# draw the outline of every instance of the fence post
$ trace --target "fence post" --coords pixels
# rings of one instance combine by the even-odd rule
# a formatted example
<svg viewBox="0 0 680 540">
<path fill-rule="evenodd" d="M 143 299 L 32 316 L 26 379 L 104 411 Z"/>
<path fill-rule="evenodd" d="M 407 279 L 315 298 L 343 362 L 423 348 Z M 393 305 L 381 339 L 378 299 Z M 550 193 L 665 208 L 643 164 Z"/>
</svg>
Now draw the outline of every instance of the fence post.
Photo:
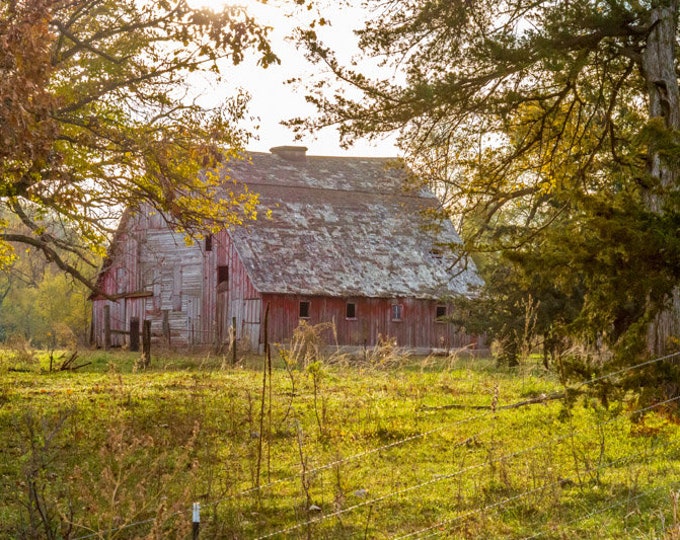
<svg viewBox="0 0 680 540">
<path fill-rule="evenodd" d="M 142 339 L 142 346 L 143 350 L 142 355 L 142 362 L 145 368 L 149 366 L 151 361 L 151 320 L 143 320 Z"/>
<path fill-rule="evenodd" d="M 232 317 L 232 365 L 236 366 L 237 360 L 237 349 L 236 326 L 236 317 Z"/>
<path fill-rule="evenodd" d="M 197 502 L 193 503 L 192 522 L 192 540 L 198 540 L 199 536 L 200 518 L 200 503 Z"/>
<path fill-rule="evenodd" d="M 111 347 L 111 326 L 110 309 L 110 305 L 107 304 L 103 306 L 104 328 L 104 349 L 108 351 Z"/>
<path fill-rule="evenodd" d="M 140 333 L 139 318 L 130 318 L 130 351 L 134 352 L 138 352 L 140 347 Z"/>
<path fill-rule="evenodd" d="M 168 347 L 171 347 L 171 335 L 169 317 L 169 310 L 165 309 L 167 310 L 163 310 L 162 327 L 162 332 Z"/>
</svg>

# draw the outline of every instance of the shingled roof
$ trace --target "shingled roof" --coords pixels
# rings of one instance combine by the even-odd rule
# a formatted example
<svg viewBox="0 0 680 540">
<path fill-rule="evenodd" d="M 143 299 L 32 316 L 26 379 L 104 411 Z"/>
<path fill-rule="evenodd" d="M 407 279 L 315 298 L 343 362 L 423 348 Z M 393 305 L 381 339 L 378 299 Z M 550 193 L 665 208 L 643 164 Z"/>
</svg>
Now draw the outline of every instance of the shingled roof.
<svg viewBox="0 0 680 540">
<path fill-rule="evenodd" d="M 427 223 L 424 210 L 438 208 L 438 200 L 430 193 L 404 191 L 405 170 L 393 167 L 394 160 L 382 158 L 328 157 L 306 156 L 304 147 L 277 147 L 270 154 L 250 152 L 248 160 L 230 163 L 230 176 L 247 184 L 252 191 L 259 193 L 262 206 L 272 211 L 271 220 L 261 217 L 256 221 L 230 231 L 231 237 L 256 289 L 263 293 L 276 293 L 346 297 L 410 297 L 427 299 L 468 293 L 470 286 L 481 283 L 471 262 L 467 268 L 452 264 L 452 259 L 442 255 L 438 245 L 461 241 L 450 222 Z"/>
</svg>

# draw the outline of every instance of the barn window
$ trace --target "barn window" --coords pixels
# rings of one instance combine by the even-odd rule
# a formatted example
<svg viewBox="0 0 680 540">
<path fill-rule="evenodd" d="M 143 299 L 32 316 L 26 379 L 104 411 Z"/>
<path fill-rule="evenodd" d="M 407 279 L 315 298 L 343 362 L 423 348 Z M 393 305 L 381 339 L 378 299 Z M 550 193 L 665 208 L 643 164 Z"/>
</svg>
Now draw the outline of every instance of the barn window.
<svg viewBox="0 0 680 540">
<path fill-rule="evenodd" d="M 356 304 L 354 303 L 349 303 L 349 301 L 346 305 L 346 318 L 349 319 L 356 319 Z"/>
<path fill-rule="evenodd" d="M 446 322 L 445 317 L 446 319 L 447 313 L 447 307 L 444 305 L 436 305 L 435 321 L 438 322 L 442 323 Z"/>
<path fill-rule="evenodd" d="M 205 237 L 205 251 L 207 252 L 211 252 L 213 248 L 213 236 L 214 235 L 210 234 Z"/>
<path fill-rule="evenodd" d="M 218 285 L 222 283 L 228 282 L 229 276 L 229 267 L 226 265 L 222 266 L 218 266 L 217 271 L 217 279 Z"/>
<path fill-rule="evenodd" d="M 310 302 L 308 301 L 300 301 L 299 304 L 299 318 L 301 318 L 306 319 L 310 317 Z"/>
<path fill-rule="evenodd" d="M 391 307 L 391 317 L 392 321 L 401 321 L 403 318 L 403 305 L 401 304 L 393 304 Z"/>
</svg>

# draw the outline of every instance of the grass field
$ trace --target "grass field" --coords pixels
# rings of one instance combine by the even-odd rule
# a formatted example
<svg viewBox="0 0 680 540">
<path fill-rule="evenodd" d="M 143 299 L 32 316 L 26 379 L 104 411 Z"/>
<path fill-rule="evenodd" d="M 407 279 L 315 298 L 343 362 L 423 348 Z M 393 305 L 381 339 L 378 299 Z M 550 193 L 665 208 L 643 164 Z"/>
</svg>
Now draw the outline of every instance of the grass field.
<svg viewBox="0 0 680 540">
<path fill-rule="evenodd" d="M 569 409 L 558 399 L 515 408 L 507 406 L 564 390 L 553 375 L 532 362 L 514 370 L 497 369 L 490 360 L 452 357 L 346 359 L 287 366 L 277 357 L 269 373 L 260 357 L 247 358 L 234 368 L 215 356 L 159 355 L 148 370 L 136 370 L 137 353 L 86 352 L 75 363 L 92 363 L 75 371 L 50 371 L 48 357 L 6 351 L 0 358 L 0 538 L 191 538 L 191 503 L 201 502 L 201 538 L 253 539 L 258 538 L 545 538 L 549 539 L 618 538 L 680 538 L 680 429 L 667 412 L 671 404 L 661 404 L 640 412 L 633 398 L 604 407 L 593 399 L 579 398 Z"/>
</svg>

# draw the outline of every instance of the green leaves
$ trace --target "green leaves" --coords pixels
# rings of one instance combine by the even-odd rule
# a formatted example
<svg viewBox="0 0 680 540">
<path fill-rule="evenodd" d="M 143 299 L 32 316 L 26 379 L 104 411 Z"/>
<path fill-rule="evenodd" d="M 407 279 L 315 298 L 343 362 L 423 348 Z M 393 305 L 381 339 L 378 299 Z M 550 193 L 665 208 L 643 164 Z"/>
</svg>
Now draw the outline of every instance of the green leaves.
<svg viewBox="0 0 680 540">
<path fill-rule="evenodd" d="M 677 38 L 677 2 L 663 9 L 654 2 L 539 1 L 459 2 L 411 0 L 397 4 L 370 3 L 377 11 L 359 34 L 364 56 L 380 59 L 395 72 L 394 78 L 373 79 L 354 67 L 343 67 L 314 39 L 308 51 L 333 70 L 337 86 L 351 85 L 363 95 L 356 100 L 326 98 L 316 87 L 309 90 L 321 116 L 305 124 L 308 128 L 337 122 L 348 139 L 397 130 L 407 163 L 445 197 L 449 213 L 460 225 L 468 248 L 486 263 L 487 287 L 480 297 L 486 307 L 475 321 L 497 336 L 508 337 L 528 297 L 539 302 L 537 329 L 582 343 L 597 343 L 616 352 L 635 339 L 640 353 L 645 349 L 647 324 L 666 309 L 678 280 L 678 155 L 676 80 L 660 75 L 677 72 L 678 61 L 658 33 L 672 25 Z M 651 65 L 663 58 L 664 66 Z"/>
<path fill-rule="evenodd" d="M 210 111 L 196 104 L 189 92 L 189 74 L 198 71 L 219 72 L 224 61 L 240 63 L 248 52 L 255 53 L 264 67 L 278 61 L 267 40 L 268 29 L 259 26 L 242 7 L 226 6 L 221 12 L 192 8 L 185 2 L 138 2 L 134 0 L 55 1 L 29 0 L 0 7 L 0 204 L 6 212 L 23 213 L 22 223 L 34 233 L 28 238 L 8 229 L 0 230 L 0 241 L 28 241 L 63 263 L 63 268 L 85 283 L 89 281 L 66 261 L 61 250 L 67 248 L 38 233 L 45 220 L 62 220 L 79 232 L 79 242 L 67 246 L 84 256 L 101 248 L 123 207 L 148 204 L 166 213 L 178 228 L 199 234 L 219 223 L 224 226 L 252 218 L 257 198 L 243 189 L 229 199 L 215 200 L 222 179 L 215 174 L 201 174 L 201 170 L 221 168 L 223 161 L 235 157 L 249 135 L 236 126 L 245 113 L 246 96 L 239 94 Z"/>
</svg>

